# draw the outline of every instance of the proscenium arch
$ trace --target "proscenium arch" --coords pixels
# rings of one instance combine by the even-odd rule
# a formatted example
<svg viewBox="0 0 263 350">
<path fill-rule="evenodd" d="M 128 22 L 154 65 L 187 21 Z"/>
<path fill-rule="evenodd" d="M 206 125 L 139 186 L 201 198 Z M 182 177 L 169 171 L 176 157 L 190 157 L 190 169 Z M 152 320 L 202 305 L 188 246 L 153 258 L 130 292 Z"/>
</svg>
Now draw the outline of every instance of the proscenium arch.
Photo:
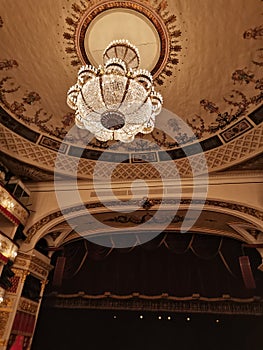
<svg viewBox="0 0 263 350">
<path fill-rule="evenodd" d="M 259 218 L 263 216 L 263 212 L 256 209 L 254 209 L 254 213 L 256 216 L 251 215 L 251 208 L 232 202 L 224 202 L 217 200 L 212 200 L 210 199 L 206 201 L 203 211 L 213 212 L 219 214 L 226 214 L 232 217 L 234 222 L 239 222 L 240 220 L 258 229 L 262 229 L 262 222 Z M 48 213 L 30 227 L 25 230 L 26 238 L 25 242 L 21 244 L 21 251 L 28 251 L 34 248 L 39 239 L 43 238 L 56 229 L 57 226 L 65 222 L 65 219 L 60 211 L 54 211 Z M 191 230 L 193 232 L 205 233 L 206 234 L 220 235 L 238 239 L 238 231 L 236 237 L 225 231 L 225 232 L 218 230 L 213 230 L 203 227 L 199 227 L 194 225 Z M 100 202 L 95 202 L 91 203 L 85 202 L 88 210 L 89 203 L 91 207 L 90 211 L 92 215 L 105 214 L 112 213 L 102 206 Z M 73 206 L 68 209 L 71 217 L 77 220 L 79 218 L 83 215 L 85 215 L 85 211 L 76 211 L 77 206 Z M 119 227 L 115 229 L 109 227 L 108 231 L 103 233 L 127 232 L 127 227 L 123 228 L 123 229 Z M 252 235 L 250 240 L 248 235 L 246 237 L 239 235 L 239 240 L 249 244 L 253 242 Z M 62 234 L 62 239 L 57 240 L 56 245 L 62 244 L 67 235 L 73 229 L 69 229 L 67 233 Z M 188 204 L 180 204 L 180 211 L 187 211 Z M 97 232 L 92 232 L 93 235 L 103 234 L 102 230 Z M 165 212 L 171 210 L 171 207 L 167 206 L 167 210 L 162 211 Z M 151 230 L 155 228 L 150 226 L 146 229 Z M 135 228 L 131 231 L 136 232 L 140 230 Z M 238 207 L 242 207 L 242 211 L 238 211 Z M 182 201 L 186 201 L 185 197 Z M 175 230 L 175 228 L 171 228 L 171 230 Z M 118 213 L 113 214 L 118 216 Z M 159 199 L 152 199 L 153 201 Z M 168 226 L 167 231 L 170 230 Z M 258 251 L 262 253 L 259 248 Z"/>
</svg>

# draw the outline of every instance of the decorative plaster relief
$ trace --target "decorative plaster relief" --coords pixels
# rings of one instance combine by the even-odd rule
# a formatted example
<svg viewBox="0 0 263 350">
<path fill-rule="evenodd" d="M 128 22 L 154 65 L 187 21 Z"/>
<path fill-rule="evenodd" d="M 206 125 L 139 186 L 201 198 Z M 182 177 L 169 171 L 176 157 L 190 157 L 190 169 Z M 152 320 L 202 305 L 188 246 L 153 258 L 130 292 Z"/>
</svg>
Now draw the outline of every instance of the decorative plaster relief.
<svg viewBox="0 0 263 350">
<path fill-rule="evenodd" d="M 237 211 L 245 214 L 250 215 L 258 219 L 263 221 L 263 212 L 253 208 L 238 204 L 212 200 L 206 200 L 204 205 L 220 208 L 224 208 L 230 210 Z M 38 230 L 44 226 L 45 224 L 49 223 L 63 215 L 61 211 L 56 211 L 44 217 L 35 223 L 28 229 L 26 233 L 27 237 L 24 243 L 30 243 L 35 234 L 37 234 Z M 153 205 L 159 205 L 162 201 L 170 205 L 172 204 L 178 205 L 178 200 L 174 199 L 169 199 L 165 200 L 159 199 L 152 199 Z M 104 204 L 99 202 L 95 203 L 87 203 L 86 206 L 87 209 L 103 208 Z M 190 199 L 183 199 L 179 201 L 181 205 L 199 204 L 197 200 L 193 201 Z M 78 212 L 83 206 L 75 206 L 65 210 L 65 214 L 69 213 Z M 115 205 L 119 205 L 118 202 L 109 202 L 106 207 L 112 207 Z M 178 222 L 183 218 L 175 216 L 175 221 Z M 138 205 L 138 201 L 134 201 L 134 205 Z M 116 221 L 117 220 L 121 220 L 123 219 L 117 217 Z M 125 222 L 129 219 L 124 218 Z"/>
</svg>

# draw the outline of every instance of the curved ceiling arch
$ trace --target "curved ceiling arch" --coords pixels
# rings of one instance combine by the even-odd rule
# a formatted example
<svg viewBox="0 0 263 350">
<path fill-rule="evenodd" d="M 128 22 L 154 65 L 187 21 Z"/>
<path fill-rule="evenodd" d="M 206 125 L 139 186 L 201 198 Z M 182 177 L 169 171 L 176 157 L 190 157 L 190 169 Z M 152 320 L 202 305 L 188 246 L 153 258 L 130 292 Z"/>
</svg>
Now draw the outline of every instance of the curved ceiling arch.
<svg viewBox="0 0 263 350">
<path fill-rule="evenodd" d="M 121 163 L 117 176 L 127 176 L 138 172 L 138 163 L 150 172 L 151 165 L 146 165 L 147 162 L 166 161 L 166 152 L 179 166 L 184 156 L 180 147 L 190 147 L 195 155 L 194 145 L 197 138 L 207 156 L 209 171 L 221 170 L 250 158 L 262 152 L 262 111 L 259 109 L 262 103 L 262 58 L 260 1 L 218 2 L 212 5 L 206 0 L 200 8 L 194 0 L 180 1 L 175 3 L 171 0 L 153 0 L 117 2 L 94 0 L 86 3 L 76 0 L 71 4 L 64 2 L 57 2 L 55 6 L 51 0 L 36 3 L 32 0 L 25 0 L 12 4 L 4 3 L 0 29 L 4 56 L 0 57 L 0 92 L 1 118 L 3 137 L 3 160 L 8 156 L 17 159 L 17 142 L 23 150 L 20 155 L 25 168 L 29 165 L 44 170 L 53 171 L 55 154 L 59 151 L 65 154 L 68 163 L 66 168 L 70 168 L 69 163 L 81 154 L 82 170 L 79 175 L 82 178 L 89 178 L 93 168 L 93 162 L 97 162 L 102 154 L 107 154 L 111 161 Z M 176 136 L 174 141 L 164 131 L 162 114 L 157 118 L 156 129 L 149 135 L 140 135 L 128 149 L 119 143 L 104 143 L 93 139 L 87 143 L 87 133 L 79 130 L 73 138 L 67 138 L 68 132 L 74 124 L 74 116 L 66 105 L 66 91 L 76 79 L 77 71 L 81 65 L 80 52 L 76 51 L 76 36 L 80 45 L 84 39 L 80 29 L 89 27 L 86 22 L 87 14 L 93 13 L 89 21 L 109 9 L 123 8 L 139 11 L 140 5 L 153 26 L 162 28 L 159 72 L 156 77 L 156 89 L 160 91 L 164 98 L 164 108 L 177 116 L 191 128 L 193 137 L 185 134 L 172 117 L 167 120 L 166 128 L 173 130 Z M 127 153 L 129 166 L 122 162 L 122 156 Z M 223 7 L 225 16 L 218 16 Z M 42 18 L 48 18 L 48 30 L 45 22 Z M 25 24 L 30 23 L 36 30 L 32 32 L 31 27 Z M 71 175 L 65 170 L 60 172 L 66 175 Z M 235 30 L 229 24 L 235 22 Z"/>
<path fill-rule="evenodd" d="M 260 233 L 260 228 L 259 224 L 262 217 L 263 213 L 258 210 L 241 205 L 237 203 L 219 201 L 208 199 L 201 214 L 191 229 L 194 232 L 199 232 L 209 234 L 226 236 L 250 243 L 261 243 L 262 237 L 253 235 L 249 230 L 253 228 Z M 86 207 L 90 215 L 103 224 L 105 228 L 104 230 L 94 228 L 88 230 L 90 237 L 103 234 L 124 233 L 128 231 L 132 233 L 145 232 L 149 230 L 156 232 L 160 232 L 158 224 L 159 216 L 156 222 L 154 220 L 155 211 L 150 209 L 141 209 L 131 213 L 121 213 L 107 210 L 103 204 L 99 203 L 86 203 Z M 82 228 L 78 230 L 78 224 L 82 216 L 86 217 L 85 212 L 78 210 L 79 206 L 74 206 L 67 209 L 68 215 L 64 216 L 61 211 L 54 211 L 42 216 L 43 217 L 26 228 L 25 233 L 27 237 L 21 248 L 27 250 L 34 247 L 38 240 L 50 234 L 50 242 L 57 246 L 69 239 L 68 235 L 71 235 L 73 240 L 81 236 Z M 183 199 L 182 203 L 176 213 L 171 208 L 171 203 L 167 206 L 167 210 L 162 210 L 163 220 L 167 220 L 166 230 L 171 231 L 180 231 L 181 225 L 185 218 L 186 213 L 191 200 Z M 148 226 L 144 227 L 143 232 L 141 225 L 150 219 L 153 220 Z M 73 221 L 67 221 L 69 218 L 74 221 L 74 228 L 70 223 Z M 248 227 L 248 232 L 246 229 L 240 229 L 240 227 Z M 155 233 L 154 235 L 147 240 L 155 238 Z M 170 220 L 172 213 L 174 217 Z M 159 200 L 152 199 L 153 202 Z"/>
</svg>

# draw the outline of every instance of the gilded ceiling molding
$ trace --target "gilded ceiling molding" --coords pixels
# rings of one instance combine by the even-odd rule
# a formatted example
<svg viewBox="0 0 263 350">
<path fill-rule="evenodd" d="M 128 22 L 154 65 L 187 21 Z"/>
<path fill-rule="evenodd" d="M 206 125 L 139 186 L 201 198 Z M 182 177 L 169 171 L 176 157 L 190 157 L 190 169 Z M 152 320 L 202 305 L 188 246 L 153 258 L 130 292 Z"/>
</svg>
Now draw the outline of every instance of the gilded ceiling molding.
<svg viewBox="0 0 263 350">
<path fill-rule="evenodd" d="M 253 217 L 262 221 L 263 221 L 263 211 L 243 205 L 239 204 L 220 201 L 212 200 L 205 200 L 205 206 L 224 209 L 239 212 Z M 25 234 L 27 237 L 25 243 L 29 244 L 38 231 L 43 228 L 46 224 L 50 224 L 54 220 L 62 217 L 63 213 L 59 210 L 58 210 L 42 218 L 26 230 Z M 151 199 L 153 205 L 158 205 L 162 202 L 168 205 L 182 205 L 203 204 L 203 200 L 182 199 L 179 201 L 176 199 Z M 85 204 L 86 209 L 94 209 L 107 207 L 119 206 L 118 202 L 113 201 L 102 204 L 104 203 L 99 202 L 89 203 Z M 68 208 L 64 210 L 64 215 L 71 214 L 75 212 L 77 213 L 84 208 L 81 204 L 77 206 Z M 175 222 L 181 222 L 183 217 L 175 215 Z M 134 201 L 134 205 L 138 205 L 138 201 Z"/>
<path fill-rule="evenodd" d="M 209 172 L 214 171 L 222 170 L 227 167 L 250 158 L 262 152 L 263 144 L 263 123 L 246 132 L 246 138 L 243 134 L 223 145 L 206 151 L 206 159 Z M 2 152 L 14 158 L 19 155 L 19 160 L 53 173 L 56 160 L 57 153 L 41 146 L 32 143 L 14 133 L 2 125 L 0 125 L 0 130 L 2 134 L 0 142 Z M 123 163 L 117 159 L 115 162 L 116 166 L 112 174 L 112 180 L 132 180 L 139 177 L 150 179 L 159 179 L 160 175 L 159 170 L 151 162 L 140 162 L 136 164 Z M 75 157 L 67 154 L 60 154 L 60 162 L 57 167 L 62 175 L 74 176 L 76 161 L 79 161 L 78 172 L 78 178 L 92 178 L 96 160 Z M 194 154 L 190 157 L 174 159 L 180 176 L 192 176 L 192 170 L 189 158 L 195 165 L 195 173 L 201 174 L 204 170 L 203 158 L 203 154 Z M 174 162 L 164 159 L 158 162 L 158 166 L 162 167 L 165 172 L 167 178 L 174 178 Z M 108 162 L 102 161 L 100 167 L 100 173 L 101 177 L 107 176 L 109 172 Z"/>
</svg>

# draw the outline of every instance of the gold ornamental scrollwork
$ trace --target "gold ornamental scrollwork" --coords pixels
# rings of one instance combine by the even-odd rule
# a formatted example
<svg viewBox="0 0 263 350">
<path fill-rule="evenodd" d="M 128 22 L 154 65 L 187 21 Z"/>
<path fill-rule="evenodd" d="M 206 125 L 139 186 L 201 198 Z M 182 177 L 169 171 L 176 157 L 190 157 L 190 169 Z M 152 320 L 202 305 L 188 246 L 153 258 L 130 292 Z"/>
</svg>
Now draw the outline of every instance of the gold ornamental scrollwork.
<svg viewBox="0 0 263 350">
<path fill-rule="evenodd" d="M 6 309 L 11 309 L 13 302 L 13 300 L 9 297 L 4 297 L 4 298 L 3 302 L 0 305 L 0 309 L 3 309 L 1 310 L 8 308 Z"/>
<path fill-rule="evenodd" d="M 12 196 L 0 183 L 0 209 L 1 211 L 8 219 L 17 224 L 21 223 L 25 225 L 29 216 L 29 212 Z"/>
<path fill-rule="evenodd" d="M 52 267 L 49 263 L 45 262 L 42 260 L 34 256 L 32 260 L 33 262 L 34 263 L 39 266 L 44 268 L 45 269 L 49 271 L 53 268 Z"/>
<path fill-rule="evenodd" d="M 23 285 L 26 279 L 26 277 L 31 273 L 28 271 L 24 271 L 24 272 L 21 279 L 21 282 Z"/>
<path fill-rule="evenodd" d="M 0 346 L 6 346 L 7 342 L 7 340 L 0 339 Z"/>
<path fill-rule="evenodd" d="M 0 311 L 0 337 L 2 338 L 4 334 L 6 326 L 9 316 L 9 312 L 4 311 Z"/>
<path fill-rule="evenodd" d="M 26 266 L 28 262 L 27 260 L 22 259 L 18 257 L 17 257 L 15 261 L 15 266 L 19 267 Z"/>
<path fill-rule="evenodd" d="M 25 271 L 24 269 L 14 268 L 12 268 L 12 270 L 15 274 L 15 276 L 20 277 L 22 277 L 24 275 Z"/>
<path fill-rule="evenodd" d="M 45 269 L 36 265 L 37 264 L 31 263 L 30 266 L 30 271 L 31 271 L 43 277 L 46 277 L 48 275 L 48 271 Z"/>
<path fill-rule="evenodd" d="M 38 303 L 28 300 L 24 298 L 21 298 L 18 309 L 27 313 L 34 314 L 36 314 L 38 307 Z"/>
</svg>

